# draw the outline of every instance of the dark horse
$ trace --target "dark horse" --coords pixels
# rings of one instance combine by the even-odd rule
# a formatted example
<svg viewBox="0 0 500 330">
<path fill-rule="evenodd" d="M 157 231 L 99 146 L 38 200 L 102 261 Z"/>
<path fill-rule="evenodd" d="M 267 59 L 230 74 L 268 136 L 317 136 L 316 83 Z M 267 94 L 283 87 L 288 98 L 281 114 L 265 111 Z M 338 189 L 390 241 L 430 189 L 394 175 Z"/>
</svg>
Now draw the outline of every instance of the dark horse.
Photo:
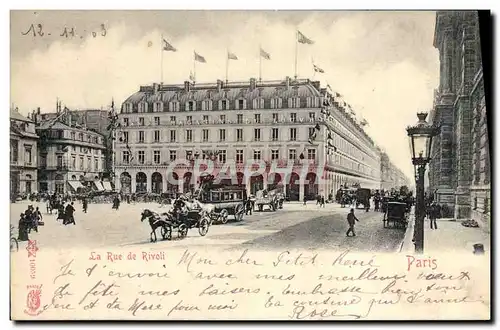
<svg viewBox="0 0 500 330">
<path fill-rule="evenodd" d="M 157 242 L 156 229 L 160 227 L 163 229 L 162 234 L 163 239 L 166 239 L 167 233 L 167 232 L 171 232 L 170 228 L 168 223 L 158 218 L 157 215 L 148 209 L 145 209 L 141 214 L 141 222 L 143 222 L 147 217 L 152 230 L 152 231 L 150 235 L 150 241 L 153 242 Z"/>
</svg>

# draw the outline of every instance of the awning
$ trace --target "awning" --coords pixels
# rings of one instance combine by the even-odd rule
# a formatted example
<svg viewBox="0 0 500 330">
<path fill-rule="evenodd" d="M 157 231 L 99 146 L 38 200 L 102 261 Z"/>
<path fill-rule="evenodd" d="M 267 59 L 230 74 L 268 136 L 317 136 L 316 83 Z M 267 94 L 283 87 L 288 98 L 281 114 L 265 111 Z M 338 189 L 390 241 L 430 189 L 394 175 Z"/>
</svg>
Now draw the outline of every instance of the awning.
<svg viewBox="0 0 500 330">
<path fill-rule="evenodd" d="M 105 190 L 107 191 L 111 191 L 113 190 L 110 182 L 106 181 L 103 181 L 102 184 Z"/>
<path fill-rule="evenodd" d="M 104 191 L 104 189 L 100 181 L 95 181 L 93 182 L 98 191 Z"/>
<path fill-rule="evenodd" d="M 67 181 L 70 187 L 76 192 L 78 188 L 83 188 L 83 185 L 79 182 L 81 181 Z"/>
</svg>

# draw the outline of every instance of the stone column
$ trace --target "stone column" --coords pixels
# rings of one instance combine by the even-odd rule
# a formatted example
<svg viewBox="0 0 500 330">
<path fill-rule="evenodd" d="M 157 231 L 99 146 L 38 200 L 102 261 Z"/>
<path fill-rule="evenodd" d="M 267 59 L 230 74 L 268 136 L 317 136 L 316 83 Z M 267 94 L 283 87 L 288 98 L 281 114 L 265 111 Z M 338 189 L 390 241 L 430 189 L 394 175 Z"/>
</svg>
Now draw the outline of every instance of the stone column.
<svg viewBox="0 0 500 330">
<path fill-rule="evenodd" d="M 129 172 L 131 176 L 131 193 L 136 193 L 136 175 L 135 171 L 131 171 L 133 172 Z"/>
<path fill-rule="evenodd" d="M 152 192 L 152 181 L 151 172 L 149 171 L 144 172 L 146 173 L 147 178 L 146 185 L 147 183 L 146 190 L 148 192 Z"/>
</svg>

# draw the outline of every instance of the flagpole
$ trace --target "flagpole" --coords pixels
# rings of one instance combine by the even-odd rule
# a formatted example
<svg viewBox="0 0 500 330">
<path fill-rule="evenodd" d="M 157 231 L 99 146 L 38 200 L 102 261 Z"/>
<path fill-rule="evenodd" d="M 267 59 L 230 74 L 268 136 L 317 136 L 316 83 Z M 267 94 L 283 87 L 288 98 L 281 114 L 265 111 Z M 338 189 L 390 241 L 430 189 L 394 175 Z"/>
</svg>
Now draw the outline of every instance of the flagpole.
<svg viewBox="0 0 500 330">
<path fill-rule="evenodd" d="M 193 77 L 194 79 L 193 84 L 196 80 L 196 58 L 195 53 L 194 51 L 193 58 L 193 73 L 194 77 Z"/>
<path fill-rule="evenodd" d="M 260 44 L 259 46 L 259 82 L 263 81 L 262 80 L 262 56 L 261 52 L 262 48 Z"/>
<path fill-rule="evenodd" d="M 297 73 L 297 65 L 298 49 L 298 31 L 296 31 L 296 35 L 295 40 L 296 38 L 295 56 L 295 80 L 296 80 L 298 76 Z"/>
<path fill-rule="evenodd" d="M 224 80 L 226 80 L 226 84 L 228 84 L 228 75 L 229 59 L 229 53 L 227 49 L 226 60 L 226 77 L 225 75 L 226 79 Z"/>
<path fill-rule="evenodd" d="M 316 71 L 314 65 L 314 61 L 313 57 L 311 57 L 313 66 L 313 78 L 314 80 L 315 76 Z"/>
<path fill-rule="evenodd" d="M 161 56 L 161 76 L 160 83 L 163 84 L 163 34 L 161 34 L 160 48 Z"/>
</svg>

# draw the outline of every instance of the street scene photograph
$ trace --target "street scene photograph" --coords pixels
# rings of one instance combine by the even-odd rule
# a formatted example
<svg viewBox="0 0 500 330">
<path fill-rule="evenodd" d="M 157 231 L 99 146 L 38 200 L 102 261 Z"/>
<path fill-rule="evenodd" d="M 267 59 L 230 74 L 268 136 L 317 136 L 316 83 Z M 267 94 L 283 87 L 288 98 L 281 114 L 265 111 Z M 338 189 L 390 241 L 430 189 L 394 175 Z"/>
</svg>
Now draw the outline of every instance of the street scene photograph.
<svg viewBox="0 0 500 330">
<path fill-rule="evenodd" d="M 491 184 L 491 157 L 482 55 L 492 40 L 483 40 L 482 14 L 477 11 L 284 11 L 49 11 L 19 10 L 10 12 L 11 66 L 10 143 L 10 254 L 36 250 L 123 248 L 164 251 L 175 248 L 215 248 L 225 250 L 319 250 L 394 253 L 434 253 L 452 251 L 472 255 L 490 252 Z"/>
</svg>

